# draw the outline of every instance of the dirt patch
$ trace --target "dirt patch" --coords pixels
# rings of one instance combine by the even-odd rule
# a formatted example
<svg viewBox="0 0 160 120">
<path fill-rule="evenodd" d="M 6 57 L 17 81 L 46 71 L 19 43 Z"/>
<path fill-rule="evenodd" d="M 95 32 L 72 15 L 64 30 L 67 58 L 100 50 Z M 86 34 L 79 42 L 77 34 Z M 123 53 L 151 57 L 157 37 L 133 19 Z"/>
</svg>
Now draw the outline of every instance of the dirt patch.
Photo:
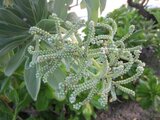
<svg viewBox="0 0 160 120">
<path fill-rule="evenodd" d="M 138 103 L 131 101 L 131 102 L 115 103 L 111 104 L 108 111 L 99 111 L 97 114 L 97 119 L 95 120 L 160 120 L 160 113 L 157 113 L 152 110 L 144 110 L 140 107 Z"/>
<path fill-rule="evenodd" d="M 160 77 L 160 59 L 156 57 L 158 56 L 155 55 L 155 51 L 153 47 L 152 46 L 148 46 L 148 47 L 142 49 L 142 53 L 140 57 L 141 60 L 147 64 L 145 65 L 153 69 L 154 70 L 156 75 Z"/>
</svg>

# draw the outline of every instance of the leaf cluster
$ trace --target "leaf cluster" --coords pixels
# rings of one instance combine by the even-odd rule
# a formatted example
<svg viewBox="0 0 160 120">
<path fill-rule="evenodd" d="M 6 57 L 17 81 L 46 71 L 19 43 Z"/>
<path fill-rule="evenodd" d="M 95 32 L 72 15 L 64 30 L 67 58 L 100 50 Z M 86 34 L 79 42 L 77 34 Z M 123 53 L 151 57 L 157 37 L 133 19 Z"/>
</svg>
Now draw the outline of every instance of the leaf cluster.
<svg viewBox="0 0 160 120">
<path fill-rule="evenodd" d="M 145 69 L 144 74 L 139 82 L 139 83 L 136 87 L 136 96 L 137 94 L 136 98 L 137 100 L 143 108 L 147 109 L 148 108 L 152 108 L 156 110 L 156 111 L 160 111 L 160 79 L 154 75 L 153 71 L 152 70 L 148 68 L 149 69 Z"/>
</svg>

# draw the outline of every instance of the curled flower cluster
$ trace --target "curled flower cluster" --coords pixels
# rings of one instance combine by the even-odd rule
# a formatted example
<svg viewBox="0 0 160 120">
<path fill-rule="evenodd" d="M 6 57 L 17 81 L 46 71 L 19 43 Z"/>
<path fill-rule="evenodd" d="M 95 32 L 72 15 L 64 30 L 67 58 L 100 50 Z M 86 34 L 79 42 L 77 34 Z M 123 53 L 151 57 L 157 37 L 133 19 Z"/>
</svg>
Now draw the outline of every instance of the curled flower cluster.
<svg viewBox="0 0 160 120">
<path fill-rule="evenodd" d="M 36 65 L 37 70 L 36 78 L 43 80 L 46 84 L 48 78 L 50 74 L 53 74 L 56 69 L 62 67 L 60 66 L 65 66 L 67 76 L 64 81 L 59 83 L 58 90 L 58 95 L 60 98 L 64 98 L 69 95 L 69 101 L 77 111 L 81 106 L 93 100 L 94 96 L 98 96 L 98 100 L 101 106 L 105 107 L 108 103 L 108 101 L 114 101 L 117 99 L 115 90 L 118 89 L 128 94 L 135 95 L 135 92 L 123 86 L 123 85 L 133 81 L 137 79 L 143 72 L 144 63 L 139 60 L 139 56 L 141 51 L 141 47 L 139 46 L 132 48 L 126 48 L 124 42 L 134 31 L 134 25 L 130 26 L 128 34 L 123 37 L 119 40 L 114 41 L 114 36 L 117 30 L 117 26 L 114 20 L 110 18 L 106 18 L 103 22 L 99 23 L 95 23 L 91 20 L 88 24 L 83 21 L 78 21 L 75 25 L 69 22 L 65 22 L 53 14 L 50 18 L 55 21 L 54 24 L 56 31 L 54 34 L 52 34 L 37 27 L 31 27 L 29 33 L 33 35 L 35 40 L 40 45 L 30 46 L 27 51 L 32 55 L 32 60 L 29 67 Z M 121 79 L 129 72 L 133 65 L 136 66 L 135 74 L 127 78 Z M 78 30 L 85 26 L 86 26 L 86 37 L 82 38 L 78 33 Z M 96 29 L 103 29 L 107 33 L 102 35 L 96 35 L 95 33 Z M 44 42 L 50 46 L 48 47 L 40 47 L 41 42 Z M 82 99 L 81 95 L 84 95 L 86 98 Z M 70 63 L 70 65 L 67 64 Z"/>
</svg>

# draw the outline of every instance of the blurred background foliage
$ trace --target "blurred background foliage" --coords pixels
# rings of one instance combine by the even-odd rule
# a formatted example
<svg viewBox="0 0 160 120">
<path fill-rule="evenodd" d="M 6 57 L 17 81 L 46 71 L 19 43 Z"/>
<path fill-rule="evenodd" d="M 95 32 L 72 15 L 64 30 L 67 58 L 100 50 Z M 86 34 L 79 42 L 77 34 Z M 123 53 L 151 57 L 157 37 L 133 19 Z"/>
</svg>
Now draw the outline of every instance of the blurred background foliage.
<svg viewBox="0 0 160 120">
<path fill-rule="evenodd" d="M 27 91 L 24 80 L 23 76 L 25 59 L 26 53 L 26 48 L 33 42 L 32 37 L 28 33 L 29 28 L 32 26 L 39 25 L 43 23 L 42 21 L 49 18 L 47 17 L 53 12 L 55 13 L 64 20 L 76 20 L 75 15 L 71 15 L 68 11 L 71 7 L 72 0 L 50 0 L 49 4 L 46 0 L 0 0 L 0 120 L 52 120 L 53 118 L 59 120 L 67 119 L 70 120 L 77 120 L 86 119 L 88 120 L 96 118 L 96 111 L 101 108 L 97 101 L 93 101 L 94 107 L 88 104 L 79 111 L 74 111 L 67 101 L 60 101 L 55 100 L 55 94 L 53 90 L 50 86 L 42 84 L 40 90 L 37 101 L 33 101 Z M 117 91 L 120 100 L 128 100 L 137 101 L 144 109 L 151 108 L 157 111 L 160 111 L 160 61 L 159 63 L 160 55 L 160 8 L 145 8 L 148 12 L 155 16 L 157 23 L 151 19 L 147 19 L 140 14 L 139 10 L 129 6 L 123 6 L 106 15 L 107 17 L 111 17 L 117 22 L 118 26 L 118 30 L 114 40 L 118 40 L 126 34 L 130 25 L 135 25 L 136 29 L 132 36 L 126 40 L 126 46 L 131 47 L 138 45 L 142 45 L 143 47 L 141 58 L 146 64 L 145 72 L 144 73 L 139 80 L 127 85 L 130 88 L 136 91 L 136 97 L 134 98 L 130 96 L 119 91 Z M 86 7 L 88 12 L 88 20 L 103 21 L 103 18 L 98 18 L 98 8 L 102 12 L 106 6 L 104 6 L 107 0 L 100 0 L 97 2 L 90 0 L 83 0 L 81 4 L 82 8 Z M 101 34 L 103 31 L 99 30 L 97 34 Z"/>
</svg>

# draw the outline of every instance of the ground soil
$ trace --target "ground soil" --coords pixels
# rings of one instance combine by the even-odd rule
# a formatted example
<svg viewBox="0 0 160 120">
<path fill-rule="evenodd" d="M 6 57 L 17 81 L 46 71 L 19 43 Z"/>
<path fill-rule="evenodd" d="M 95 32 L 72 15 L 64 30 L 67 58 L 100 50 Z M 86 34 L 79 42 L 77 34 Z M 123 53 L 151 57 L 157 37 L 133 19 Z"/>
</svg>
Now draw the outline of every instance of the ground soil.
<svg viewBox="0 0 160 120">
<path fill-rule="evenodd" d="M 140 57 L 140 58 L 144 63 L 145 61 L 146 66 L 147 66 L 153 69 L 154 70 L 156 75 L 160 77 L 160 60 L 155 53 L 155 51 L 153 47 L 151 46 L 147 46 L 149 47 L 146 47 L 142 49 L 142 53 Z"/>
<path fill-rule="evenodd" d="M 108 111 L 98 111 L 97 114 L 97 119 L 95 120 L 160 120 L 160 113 L 154 112 L 154 111 L 150 109 L 151 110 L 143 110 L 138 103 L 131 101 L 129 102 L 124 102 L 120 103 L 116 102 L 117 103 L 112 103 L 111 106 L 110 106 Z"/>
</svg>

